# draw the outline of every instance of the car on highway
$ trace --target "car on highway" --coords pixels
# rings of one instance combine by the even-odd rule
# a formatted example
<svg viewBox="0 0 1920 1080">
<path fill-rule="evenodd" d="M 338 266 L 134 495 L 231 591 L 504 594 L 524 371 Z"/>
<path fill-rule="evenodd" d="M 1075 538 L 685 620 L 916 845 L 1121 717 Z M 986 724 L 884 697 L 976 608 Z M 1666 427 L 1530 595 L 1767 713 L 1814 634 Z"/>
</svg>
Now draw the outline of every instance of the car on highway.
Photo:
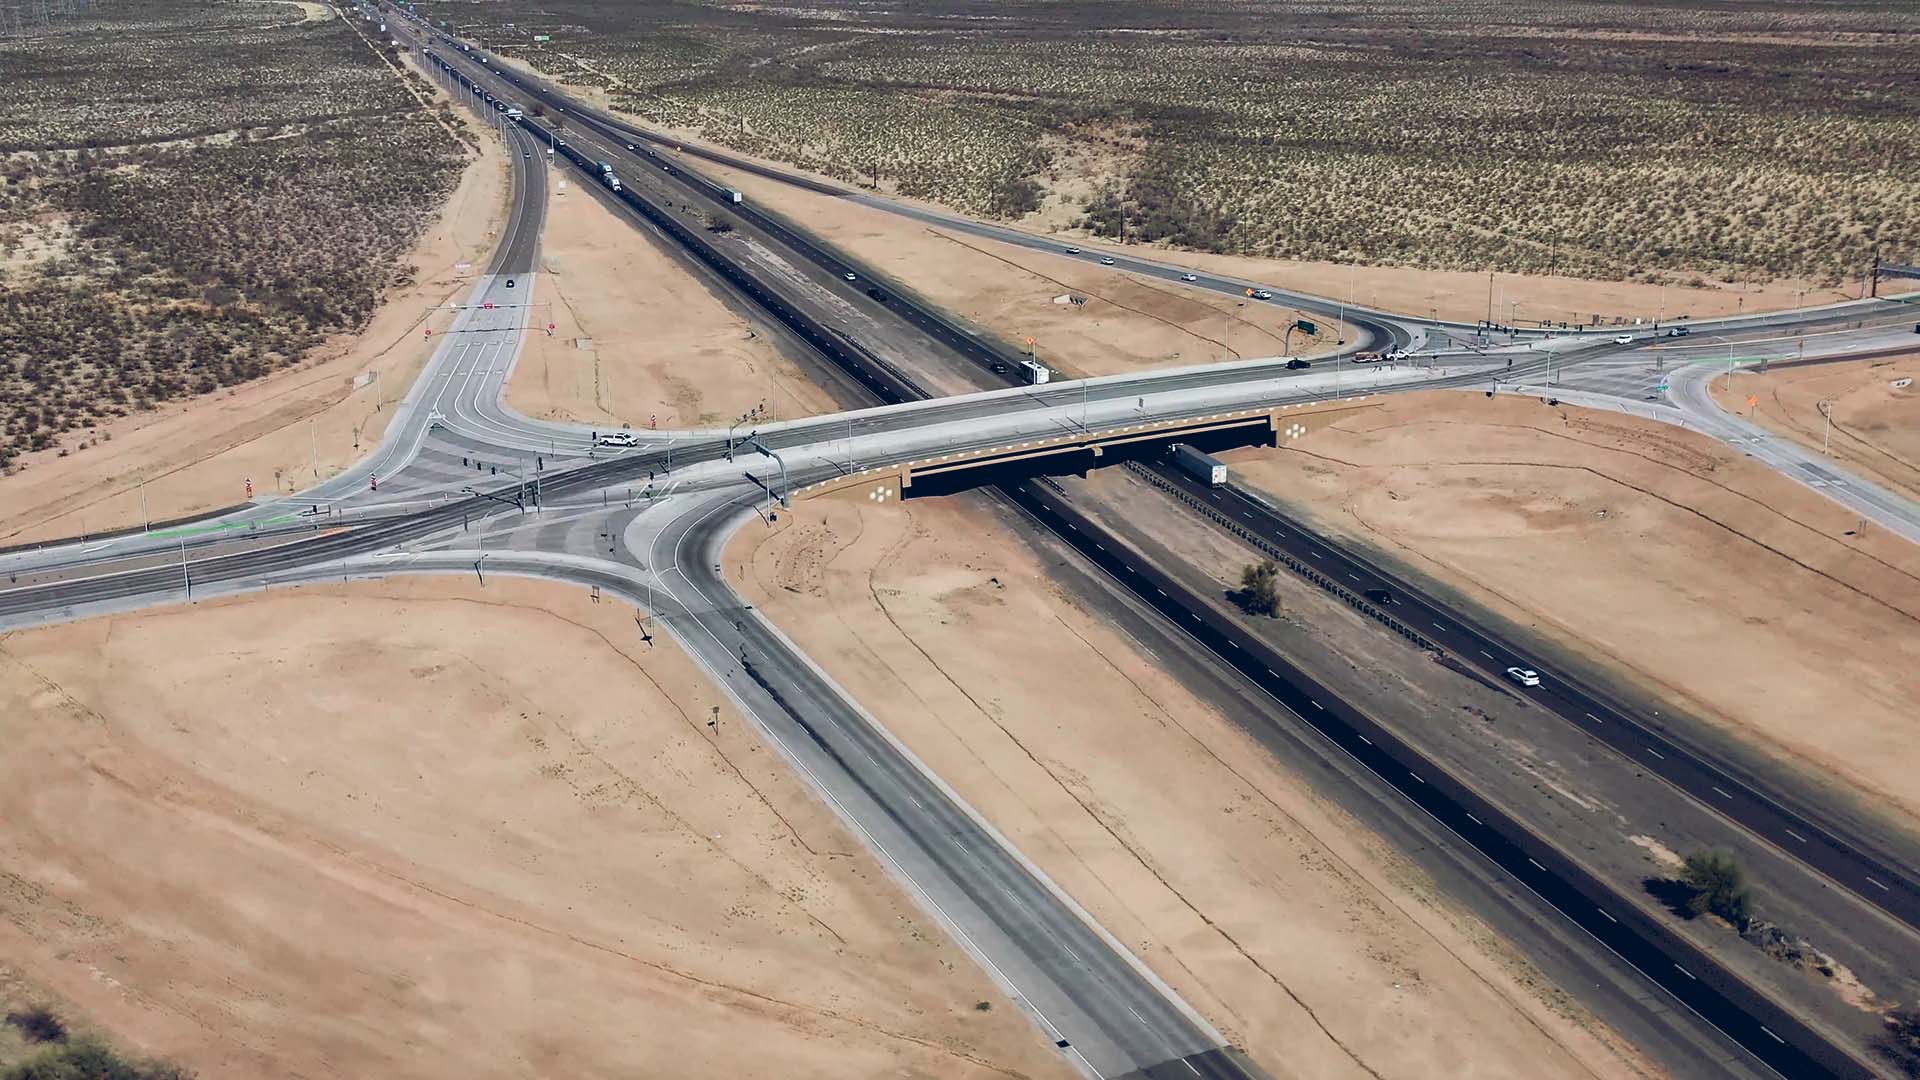
<svg viewBox="0 0 1920 1080">
<path fill-rule="evenodd" d="M 1075 247 L 1069 247 L 1065 249 L 1068 254 L 1082 254 L 1082 249 Z"/>
<path fill-rule="evenodd" d="M 531 155 L 530 151 L 523 151 L 523 158 L 530 159 Z"/>
<path fill-rule="evenodd" d="M 852 272 L 846 272 L 843 276 L 846 281 L 852 282 L 857 280 L 857 275 Z"/>
<path fill-rule="evenodd" d="M 1184 282 L 1197 282 L 1197 276 L 1191 273 L 1181 274 L 1181 280 Z"/>
<path fill-rule="evenodd" d="M 1513 681 L 1522 687 L 1538 687 L 1541 682 L 1540 676 L 1534 670 L 1515 666 L 1507 668 L 1505 674 Z"/>
<path fill-rule="evenodd" d="M 1252 294 L 1256 299 L 1263 300 L 1273 300 L 1273 292 L 1266 290 L 1257 290 Z"/>
<path fill-rule="evenodd" d="M 1685 326 L 1676 326 L 1668 329 L 1666 332 L 1666 337 L 1681 337 L 1690 335 L 1690 328 Z"/>
<path fill-rule="evenodd" d="M 637 446 L 639 441 L 637 435 L 631 432 L 606 432 L 597 436 L 596 443 L 601 446 L 612 447 L 630 447 Z"/>
<path fill-rule="evenodd" d="M 637 150 L 637 146 L 631 143 L 627 143 L 625 148 L 629 151 L 633 151 Z"/>
<path fill-rule="evenodd" d="M 1631 334 L 1621 334 L 1613 338 L 1614 343 L 1624 345 L 1633 343 L 1634 339 Z"/>
<path fill-rule="evenodd" d="M 1115 260 L 1111 257 L 1101 257 L 1099 261 L 1103 265 L 1109 265 L 1107 266 L 1115 265 Z"/>
<path fill-rule="evenodd" d="M 1301 370 L 1311 368 L 1311 362 L 1298 358 L 1288 359 L 1285 366 L 1288 370 Z"/>
</svg>

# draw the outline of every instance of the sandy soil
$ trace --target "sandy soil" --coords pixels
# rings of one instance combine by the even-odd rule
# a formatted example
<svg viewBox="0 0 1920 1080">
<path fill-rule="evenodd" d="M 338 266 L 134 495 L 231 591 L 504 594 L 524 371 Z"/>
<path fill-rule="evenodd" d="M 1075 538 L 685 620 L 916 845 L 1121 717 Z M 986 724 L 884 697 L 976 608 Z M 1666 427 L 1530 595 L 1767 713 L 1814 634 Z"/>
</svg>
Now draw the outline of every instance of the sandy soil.
<svg viewBox="0 0 1920 1080">
<path fill-rule="evenodd" d="M 234 505 L 245 500 L 245 481 L 251 479 L 259 495 L 298 490 L 339 471 L 378 443 L 390 413 L 439 342 L 422 336 L 429 308 L 452 301 L 485 266 L 504 221 L 508 188 L 506 159 L 496 140 L 470 124 L 481 151 L 466 169 L 452 197 L 411 254 L 415 284 L 388 294 L 365 331 L 325 342 L 306 362 L 254 382 L 115 421 L 86 436 L 98 442 L 79 450 L 80 436 L 68 436 L 69 457 L 50 450 L 24 457 L 24 469 L 0 479 L 0 546 L 102 531 Z"/>
<path fill-rule="evenodd" d="M 1736 371 L 1729 392 L 1725 380 L 1715 379 L 1710 388 L 1719 404 L 1814 449 L 1825 447 L 1832 456 L 1850 468 L 1913 498 L 1920 498 L 1920 384 L 1896 388 L 1892 384 L 1901 378 L 1920 380 L 1920 352 L 1909 356 L 1799 367 L 1779 367 L 1765 373 Z M 1832 423 L 1829 434 L 1821 403 L 1831 401 Z M 1759 399 L 1749 407 L 1748 398 Z"/>
<path fill-rule="evenodd" d="M 538 300 L 550 303 L 554 332 L 529 336 L 508 388 L 508 402 L 525 414 L 538 418 L 639 428 L 721 426 L 763 403 L 772 417 L 785 418 L 834 410 L 833 401 L 742 316 L 726 306 L 706 285 L 641 232 L 570 181 L 564 191 L 550 184 Z"/>
<path fill-rule="evenodd" d="M 1489 316 L 1489 280 L 1486 272 L 1442 271 L 1207 254 L 1145 245 L 1123 245 L 1093 239 L 1071 225 L 1079 214 L 1055 201 L 1014 225 L 1093 250 L 1133 251 L 1146 257 L 1264 282 L 1379 309 L 1417 316 L 1476 322 Z M 1858 298 L 1858 286 L 1837 289 L 1788 278 L 1766 283 L 1715 282 L 1699 288 L 1550 276 L 1496 274 L 1492 283 L 1492 318 L 1528 327 L 1544 321 L 1585 322 L 1598 316 L 1605 322 L 1715 316 L 1779 309 Z M 784 210 L 821 197 L 698 160 L 700 169 L 734 178 L 743 192 L 765 184 L 762 195 Z M 893 218 L 893 226 L 872 226 L 904 237 L 924 231 L 921 224 L 873 211 L 878 218 Z M 1102 159 L 1079 164 L 1095 177 L 1113 167 Z M 703 142 L 688 132 L 659 128 L 696 145 Z M 765 161 L 784 170 L 803 172 L 788 163 Z M 606 108 L 605 94 L 586 94 Z M 889 193 L 902 202 L 935 205 Z M 1066 194 L 1080 195 L 1079 186 L 1068 184 Z M 818 177 L 841 187 L 849 186 L 836 178 Z M 752 158 L 726 148 L 728 154 Z"/>
<path fill-rule="evenodd" d="M 1499 954 L 1487 927 L 1437 904 L 1413 884 L 1419 874 L 1189 692 L 1100 613 L 1084 609 L 1050 578 L 1043 560 L 1008 532 L 1005 521 L 968 497 L 876 506 L 851 495 L 799 503 L 779 531 L 747 530 L 727 553 L 732 576 L 791 636 L 967 799 L 1229 1036 L 1277 1077 L 1405 1076 L 1512 1077 L 1629 1075 L 1632 1067 L 1607 1047 L 1606 1034 L 1553 1010 L 1522 982 L 1523 960 Z"/>
<path fill-rule="evenodd" d="M 696 167 L 792 220 L 910 288 L 929 301 L 989 329 L 1017 347 L 1031 337 L 1037 358 L 1069 376 L 1111 374 L 1175 365 L 1282 355 L 1315 355 L 1336 348 L 1344 331 L 1316 316 L 1305 316 L 1322 326 L 1317 340 L 1287 330 L 1302 313 L 1266 302 L 1227 297 L 1156 282 L 1098 267 L 1083 259 L 1034 251 L 939 228 L 698 160 Z M 1075 296 L 1087 299 L 1081 306 L 1070 303 Z"/>
<path fill-rule="evenodd" d="M 1305 512 L 1330 533 L 1358 538 L 1596 662 L 1607 662 L 1647 692 L 1670 700 L 1799 770 L 1920 825 L 1915 701 L 1920 699 L 1920 550 L 1877 530 L 1851 536 L 1859 521 L 1841 507 L 1710 440 L 1651 421 L 1508 398 L 1440 392 L 1396 396 L 1294 443 L 1288 452 L 1250 449 L 1225 455 L 1242 479 Z"/>
<path fill-rule="evenodd" d="M 733 711 L 677 647 L 640 645 L 632 609 L 553 584 L 440 578 L 321 587 L 15 633 L 0 645 L 0 956 L 133 1049 L 172 1057 L 209 1077 L 729 1076 L 1070 1077 L 1054 1050 Z"/>
</svg>

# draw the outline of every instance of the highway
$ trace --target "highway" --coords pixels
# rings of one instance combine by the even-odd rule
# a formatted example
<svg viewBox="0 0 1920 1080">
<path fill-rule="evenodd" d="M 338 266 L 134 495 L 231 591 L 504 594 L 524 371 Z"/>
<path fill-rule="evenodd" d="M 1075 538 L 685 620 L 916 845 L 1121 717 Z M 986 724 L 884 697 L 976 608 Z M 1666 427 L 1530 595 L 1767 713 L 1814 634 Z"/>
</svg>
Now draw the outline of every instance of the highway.
<svg viewBox="0 0 1920 1080">
<path fill-rule="evenodd" d="M 1733 771 L 1668 726 L 1627 709 L 1610 693 L 1544 665 L 1455 606 L 1443 603 L 1347 547 L 1309 532 L 1270 502 L 1238 486 L 1208 487 L 1171 468 L 1157 471 L 1162 480 L 1255 534 L 1273 549 L 1284 552 L 1355 593 L 1384 592 L 1390 599 L 1373 605 L 1418 632 L 1432 645 L 1552 713 L 1693 798 L 1697 803 L 1734 822 L 1914 929 L 1920 929 L 1920 883 L 1897 855 L 1868 847 L 1843 824 L 1829 824 L 1817 803 L 1759 777 Z M 1505 672 L 1510 666 L 1536 670 L 1541 680 L 1538 687 L 1515 687 Z"/>
<path fill-rule="evenodd" d="M 729 441 L 714 433 L 648 434 L 653 444 L 610 460 L 590 460 L 590 433 L 516 417 L 499 403 L 526 321 L 537 249 L 544 164 L 525 125 L 502 126 L 516 170 L 516 204 L 501 248 L 373 457 L 310 494 L 381 515 L 295 526 L 286 542 L 179 544 L 179 564 L 160 558 L 166 542 L 142 537 L 107 557 L 71 549 L 13 557 L 30 582 L 0 591 L 0 625 L 20 625 L 181 597 L 341 574 L 493 567 L 608 584 L 654 611 L 895 869 L 1082 1068 L 1098 1076 L 1255 1076 L 1258 1072 L 896 743 L 721 580 L 715 553 L 764 495 L 728 473 Z M 1661 987 L 1782 1075 L 1864 1075 L 1852 1060 L 1653 921 L 1639 916 L 1520 824 L 1497 814 L 1144 561 L 1129 554 L 1043 481 L 1007 485 L 1002 493 L 1271 696 Z M 889 407 L 759 428 L 759 442 L 796 458 L 789 488 L 862 465 L 912 459 L 929 445 L 986 445 L 967 429 L 1014 421 L 1048 429 L 1109 425 L 1215 407 L 1177 404 L 1196 391 L 1239 393 L 1249 402 L 1323 399 L 1339 392 L 1271 365 L 1225 365 L 1161 375 L 1011 389 L 931 402 L 912 376 L 876 356 L 717 253 L 712 266 Z M 539 479 L 550 512 L 526 516 L 498 500 L 525 487 L 487 480 L 484 496 L 463 496 L 451 470 L 415 487 L 409 480 L 430 458 L 446 464 L 482 453 L 519 459 L 546 450 L 564 461 Z M 896 296 L 886 311 L 988 371 L 1001 354 L 966 328 Z M 586 499 L 670 474 L 711 484 L 597 512 Z M 790 230 L 782 242 L 837 279 L 835 254 Z M 473 551 L 464 546 L 472 529 L 532 545 L 524 550 Z M 1484 385 L 1491 363 L 1408 386 Z M 622 203 L 671 234 L 670 217 L 635 195 Z M 372 477 L 381 476 L 386 500 L 431 498 L 417 510 L 380 506 Z M 1544 373 L 1552 359 L 1523 357 L 1512 374 Z M 758 228 L 787 229 L 771 217 Z"/>
</svg>

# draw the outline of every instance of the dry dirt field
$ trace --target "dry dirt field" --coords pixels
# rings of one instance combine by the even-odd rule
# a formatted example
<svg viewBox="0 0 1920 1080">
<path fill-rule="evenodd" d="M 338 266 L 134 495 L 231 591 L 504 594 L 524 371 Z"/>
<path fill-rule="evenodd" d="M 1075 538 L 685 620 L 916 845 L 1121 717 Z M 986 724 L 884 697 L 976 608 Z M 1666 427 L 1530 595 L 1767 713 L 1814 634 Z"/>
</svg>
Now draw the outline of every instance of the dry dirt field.
<svg viewBox="0 0 1920 1080">
<path fill-rule="evenodd" d="M 1432 899 L 1414 871 L 1373 835 L 1321 800 L 1227 719 L 1200 702 L 1101 613 L 1085 609 L 1052 580 L 1042 559 L 1010 533 L 997 513 L 966 497 L 877 507 L 846 495 L 800 503 L 777 531 L 747 530 L 728 551 L 730 577 L 839 682 L 1113 932 L 1276 1077 L 1448 1076 L 1453 1077 L 1628 1076 L 1635 1069 L 1597 1025 L 1543 1003 L 1537 977 L 1484 926 Z"/>
<path fill-rule="evenodd" d="M 1603 662 L 1645 691 L 1676 703 L 1769 755 L 1912 825 L 1920 825 L 1915 703 L 1920 697 L 1920 549 L 1875 530 L 1851 537 L 1857 517 L 1716 442 L 1656 422 L 1523 400 L 1438 391 L 1398 396 L 1297 442 L 1286 451 L 1244 450 L 1225 455 L 1240 478 L 1304 513 L 1328 533 L 1362 541 L 1572 651 Z"/>
<path fill-rule="evenodd" d="M 723 425 L 764 401 L 774 417 L 785 418 L 833 410 L 832 400 L 744 318 L 727 306 L 700 280 L 629 223 L 618 218 L 587 191 L 569 181 L 565 191 L 549 186 L 548 222 L 542 243 L 541 300 L 551 302 L 555 333 L 529 335 L 507 391 L 509 404 L 533 418 L 645 428 L 652 419 L 663 429 Z M 591 348 L 577 347 L 582 338 L 592 341 Z"/>
<path fill-rule="evenodd" d="M 629 608 L 562 586 L 497 578 L 435 578 L 316 587 L 15 633 L 0 641 L 0 992 L 30 982 L 129 1050 L 167 1056 L 207 1077 L 717 1076 L 965 1078 L 1071 1076 L 1051 1047 L 738 716 L 670 639 L 642 647 Z"/>
<path fill-rule="evenodd" d="M 144 513 L 157 521 L 243 502 L 248 478 L 260 494 L 300 489 L 320 477 L 334 474 L 378 443 L 390 413 L 383 405 L 401 398 L 436 346 L 419 332 L 428 309 L 455 298 L 488 260 L 505 215 L 508 186 L 505 159 L 496 140 L 475 135 L 482 150 L 464 171 L 457 188 L 410 256 L 416 282 L 388 294 L 364 333 L 341 336 L 321 347 L 303 364 L 207 397 L 186 400 L 106 423 L 92 437 L 106 440 L 62 458 L 49 451 L 23 456 L 27 469 L 0 479 L 0 546 L 141 525 Z"/>
<path fill-rule="evenodd" d="M 1712 384 L 1713 396 L 1723 406 L 1816 450 L 1825 445 L 1837 461 L 1913 498 L 1920 498 L 1920 385 L 1892 386 L 1902 378 L 1920 380 L 1920 353 L 1906 356 L 1797 367 L 1780 367 L 1765 373 L 1737 372 L 1730 393 L 1719 379 Z M 1830 436 L 1820 403 L 1831 402 L 1832 421 Z M 1747 406 L 1748 397 L 1758 397 L 1757 407 Z"/>
<path fill-rule="evenodd" d="M 1859 290 L 1826 288 L 1789 278 L 1745 286 L 1711 285 L 1696 288 L 1557 276 L 1475 272 L 1358 265 L 1204 253 L 1162 246 L 1123 245 L 1090 237 L 1084 230 L 1056 231 L 1057 240 L 1093 251 L 1123 252 L 1418 317 L 1471 321 L 1487 318 L 1490 305 L 1495 321 L 1528 327 L 1544 321 L 1573 322 L 1718 316 L 1853 299 Z M 1049 257 L 1020 248 L 938 231 L 916 221 L 823 196 L 691 157 L 689 164 L 761 200 L 909 282 L 926 295 L 1004 333 L 1020 333 L 1019 321 L 1033 318 L 1022 298 L 1046 280 L 1055 279 L 1109 295 L 1117 281 L 1127 281 L 1129 289 L 1217 306 L 1220 300 L 1085 267 L 1077 260 Z M 1260 337 L 1226 337 L 1200 322 L 1193 330 L 1263 355 Z M 1113 299 L 1177 321 L 1184 316 L 1131 301 L 1124 294 Z M 991 252 L 993 262 L 968 254 L 961 244 Z M 1081 322 L 1041 326 L 1084 333 Z M 1008 281 L 1009 262 L 1041 282 L 1020 276 Z M 764 162 L 791 171 L 791 163 Z M 1285 317 L 1270 321 L 1284 331 Z"/>
<path fill-rule="evenodd" d="M 1286 330 L 1301 313 L 1268 303 L 1224 297 L 1105 270 L 1082 259 L 1051 255 L 951 231 L 699 160 L 691 164 L 892 277 L 935 304 L 987 328 L 1016 345 L 1031 336 L 1038 358 L 1068 376 L 1115 374 L 1167 366 L 1282 355 L 1314 355 L 1334 349 L 1340 330 L 1320 319 L 1323 334 L 1317 341 L 1295 331 L 1289 343 Z M 1069 295 L 1086 297 L 1087 303 L 1078 307 L 1063 299 Z"/>
</svg>

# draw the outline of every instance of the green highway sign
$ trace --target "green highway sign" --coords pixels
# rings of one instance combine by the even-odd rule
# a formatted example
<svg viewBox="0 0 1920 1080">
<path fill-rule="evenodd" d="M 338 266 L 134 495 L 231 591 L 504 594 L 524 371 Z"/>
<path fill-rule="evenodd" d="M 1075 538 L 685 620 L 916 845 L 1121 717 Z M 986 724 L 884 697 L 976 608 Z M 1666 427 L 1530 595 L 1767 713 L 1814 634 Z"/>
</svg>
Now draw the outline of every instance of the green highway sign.
<svg viewBox="0 0 1920 1080">
<path fill-rule="evenodd" d="M 534 35 L 532 40 L 535 42 L 546 42 L 551 40 L 550 35 Z"/>
<path fill-rule="evenodd" d="M 1309 335 L 1316 336 L 1318 332 L 1316 324 L 1309 320 L 1301 319 L 1296 321 L 1296 327 L 1300 330 Z"/>
</svg>

